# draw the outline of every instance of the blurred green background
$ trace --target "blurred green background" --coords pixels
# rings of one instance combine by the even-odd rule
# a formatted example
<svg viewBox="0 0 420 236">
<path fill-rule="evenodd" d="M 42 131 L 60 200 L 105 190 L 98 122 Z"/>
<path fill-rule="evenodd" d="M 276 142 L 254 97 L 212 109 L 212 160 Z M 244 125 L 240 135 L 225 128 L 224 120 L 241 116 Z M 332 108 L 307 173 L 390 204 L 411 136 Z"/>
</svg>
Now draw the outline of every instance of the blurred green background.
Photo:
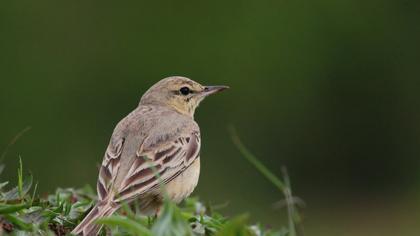
<svg viewBox="0 0 420 236">
<path fill-rule="evenodd" d="M 87 183 L 95 185 L 97 170 L 115 124 L 135 107 L 144 91 L 160 79 L 172 75 L 183 75 L 205 84 L 227 84 L 233 89 L 205 101 L 195 115 L 202 129 L 202 173 L 199 185 L 194 194 L 215 204 L 230 203 L 222 211 L 229 215 L 250 212 L 253 220 L 278 228 L 284 223 L 285 209 L 273 209 L 272 205 L 283 198 L 275 188 L 244 160 L 231 142 L 226 126 L 233 123 L 246 145 L 278 175 L 282 166 L 287 166 L 295 194 L 305 200 L 307 206 L 303 211 L 306 235 L 420 235 L 420 200 L 420 5 L 418 1 L 396 0 L 342 0 L 180 1 L 61 1 L 1 0 L 0 7 L 0 145 L 2 151 L 14 136 L 27 126 L 33 127 L 10 148 L 4 161 L 8 168 L 1 178 L 15 181 L 19 155 L 38 181 L 41 192 L 50 192 L 59 187 L 81 187 Z"/>
</svg>

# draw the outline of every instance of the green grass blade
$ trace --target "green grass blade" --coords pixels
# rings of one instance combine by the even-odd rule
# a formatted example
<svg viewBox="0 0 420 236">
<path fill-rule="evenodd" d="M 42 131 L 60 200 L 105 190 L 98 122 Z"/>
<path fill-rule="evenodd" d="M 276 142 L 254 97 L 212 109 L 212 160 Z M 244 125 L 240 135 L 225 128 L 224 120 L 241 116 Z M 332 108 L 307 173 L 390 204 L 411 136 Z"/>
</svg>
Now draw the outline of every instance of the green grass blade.
<svg viewBox="0 0 420 236">
<path fill-rule="evenodd" d="M 296 236 L 296 225 L 298 220 L 300 219 L 297 212 L 296 212 L 292 194 L 290 186 L 290 181 L 284 168 L 284 177 L 285 183 L 281 180 L 275 175 L 252 154 L 246 147 L 242 142 L 237 134 L 235 129 L 231 126 L 229 129 L 232 139 L 235 145 L 244 157 L 262 174 L 274 185 L 282 192 L 286 199 L 287 205 L 289 225 L 289 236 Z"/>
<path fill-rule="evenodd" d="M 19 155 L 19 160 L 18 177 L 18 191 L 20 199 L 24 198 L 23 197 L 23 165 L 21 157 Z"/>
<path fill-rule="evenodd" d="M 34 201 L 38 185 L 38 182 L 37 182 L 34 187 L 33 193 L 31 198 L 30 205 L 32 206 Z"/>
<path fill-rule="evenodd" d="M 29 207 L 29 205 L 25 203 L 21 203 L 21 204 L 10 205 L 8 204 L 0 204 L 0 215 L 3 214 L 8 214 L 16 212 Z"/>
<path fill-rule="evenodd" d="M 248 150 L 239 138 L 234 128 L 229 126 L 229 130 L 231 134 L 232 140 L 233 141 L 235 145 L 244 157 L 261 173 L 272 183 L 281 191 L 284 191 L 286 187 L 284 183 L 276 176 L 265 166 Z"/>
</svg>

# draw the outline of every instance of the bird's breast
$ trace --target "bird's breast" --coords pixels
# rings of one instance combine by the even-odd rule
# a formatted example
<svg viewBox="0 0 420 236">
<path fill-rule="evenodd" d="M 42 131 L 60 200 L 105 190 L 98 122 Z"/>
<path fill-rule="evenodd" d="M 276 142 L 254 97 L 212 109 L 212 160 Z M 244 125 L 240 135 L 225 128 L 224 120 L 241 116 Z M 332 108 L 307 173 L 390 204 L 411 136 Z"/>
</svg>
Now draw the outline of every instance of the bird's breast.
<svg viewBox="0 0 420 236">
<path fill-rule="evenodd" d="M 197 185 L 199 177 L 200 169 L 200 158 L 198 157 L 186 170 L 166 185 L 166 189 L 171 200 L 176 203 L 180 202 L 191 194 Z"/>
</svg>

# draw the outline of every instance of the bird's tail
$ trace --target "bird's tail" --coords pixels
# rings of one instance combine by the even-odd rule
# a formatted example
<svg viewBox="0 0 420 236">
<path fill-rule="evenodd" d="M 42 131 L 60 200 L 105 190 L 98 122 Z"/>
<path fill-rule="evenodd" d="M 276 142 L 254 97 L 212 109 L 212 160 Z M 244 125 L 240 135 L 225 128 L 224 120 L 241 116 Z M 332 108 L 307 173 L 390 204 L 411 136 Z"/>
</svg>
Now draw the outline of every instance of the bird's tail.
<svg viewBox="0 0 420 236">
<path fill-rule="evenodd" d="M 92 236 L 97 235 L 102 227 L 102 225 L 96 224 L 98 223 L 94 222 L 100 218 L 105 217 L 112 215 L 117 209 L 118 211 L 118 206 L 112 203 L 102 202 L 98 202 L 95 206 L 89 213 L 82 221 L 71 233 L 75 235 L 90 236 Z"/>
</svg>

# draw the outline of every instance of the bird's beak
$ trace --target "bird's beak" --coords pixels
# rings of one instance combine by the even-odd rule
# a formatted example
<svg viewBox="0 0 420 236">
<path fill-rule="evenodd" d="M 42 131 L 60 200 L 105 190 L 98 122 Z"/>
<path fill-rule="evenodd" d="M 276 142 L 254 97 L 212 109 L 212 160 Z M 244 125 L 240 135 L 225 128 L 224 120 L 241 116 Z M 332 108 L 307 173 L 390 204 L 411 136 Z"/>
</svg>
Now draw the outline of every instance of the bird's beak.
<svg viewBox="0 0 420 236">
<path fill-rule="evenodd" d="M 206 96 L 216 93 L 220 92 L 224 90 L 229 89 L 229 87 L 228 86 L 224 86 L 220 85 L 222 86 L 205 86 L 204 90 L 202 91 L 202 95 L 205 96 Z"/>
</svg>

